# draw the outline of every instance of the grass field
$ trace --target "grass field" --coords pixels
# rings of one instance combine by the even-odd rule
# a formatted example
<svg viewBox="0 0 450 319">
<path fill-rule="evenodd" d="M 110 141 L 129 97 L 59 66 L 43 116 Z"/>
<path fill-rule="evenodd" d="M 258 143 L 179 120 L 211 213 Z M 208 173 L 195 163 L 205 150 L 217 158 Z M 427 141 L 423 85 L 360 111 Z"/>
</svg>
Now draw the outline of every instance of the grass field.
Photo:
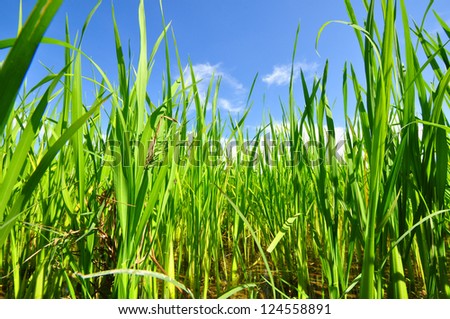
<svg viewBox="0 0 450 319">
<path fill-rule="evenodd" d="M 363 1 L 368 13 L 363 22 L 357 20 L 350 0 L 345 0 L 349 22 L 343 22 L 358 40 L 365 67 L 361 77 L 349 61 L 343 66 L 342 91 L 346 121 L 343 137 L 338 136 L 327 94 L 328 64 L 317 78 L 309 79 L 302 74 L 296 84 L 292 73 L 287 105 L 280 105 L 284 114 L 282 126 L 271 118 L 254 134 L 246 129 L 246 117 L 252 105 L 251 93 L 245 110 L 239 119 L 220 113 L 217 104 L 220 94 L 220 79 L 210 79 L 206 98 L 200 95 L 193 66 L 182 65 L 170 24 L 155 43 L 147 44 L 144 0 L 139 5 L 140 51 L 137 65 L 128 66 L 117 24 L 113 24 L 115 36 L 118 79 L 113 82 L 80 48 L 84 32 L 89 32 L 88 21 L 76 40 L 67 29 L 65 40 L 42 37 L 63 0 L 39 0 L 16 39 L 0 39 L 0 49 L 10 50 L 0 70 L 0 298 L 424 298 L 450 298 L 450 208 L 449 139 L 450 59 L 448 47 L 450 28 L 436 13 L 424 12 L 442 25 L 442 32 L 433 34 L 409 20 L 405 0 Z M 50 72 L 35 87 L 27 87 L 23 81 L 40 42 L 65 48 L 65 67 L 56 73 Z M 166 51 L 166 71 L 157 104 L 146 90 L 157 50 Z M 100 77 L 81 72 L 88 63 Z M 96 95 L 89 101 L 84 93 L 86 85 Z M 298 36 L 293 37 L 293 64 Z M 294 92 L 302 92 L 303 100 L 296 100 Z M 380 7 L 382 16 L 374 16 Z M 432 81 L 424 75 L 433 73 Z M 173 52 L 178 58 L 170 61 Z"/>
</svg>

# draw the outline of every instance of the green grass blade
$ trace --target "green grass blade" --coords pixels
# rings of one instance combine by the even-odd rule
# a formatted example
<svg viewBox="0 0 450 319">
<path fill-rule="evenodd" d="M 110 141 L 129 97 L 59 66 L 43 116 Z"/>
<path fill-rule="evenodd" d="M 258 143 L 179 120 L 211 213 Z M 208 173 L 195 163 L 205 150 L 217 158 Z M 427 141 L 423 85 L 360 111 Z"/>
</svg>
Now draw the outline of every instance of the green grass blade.
<svg viewBox="0 0 450 319">
<path fill-rule="evenodd" d="M 39 182 L 52 162 L 54 158 L 65 144 L 86 122 L 89 118 L 109 97 L 109 96 L 99 102 L 70 126 L 49 149 L 39 163 L 35 170 L 26 183 L 18 197 L 15 200 L 10 212 L 2 224 L 0 224 L 0 247 L 3 246 L 15 222 L 23 212 L 23 208 L 29 199 L 32 198 L 32 194 L 36 187 L 38 186 Z"/>
<path fill-rule="evenodd" d="M 79 273 L 76 275 L 83 279 L 87 279 L 111 275 L 126 274 L 132 276 L 152 277 L 166 282 L 170 283 L 186 292 L 190 297 L 194 299 L 192 292 L 181 283 L 170 277 L 161 273 L 150 271 L 141 270 L 127 269 L 115 269 L 89 274 L 81 274 Z"/>
<path fill-rule="evenodd" d="M 43 115 L 48 104 L 52 97 L 52 93 L 59 81 L 66 71 L 68 67 L 65 67 L 59 74 L 55 76 L 52 82 L 38 105 L 31 116 L 30 120 L 22 134 L 19 142 L 11 160 L 11 164 L 5 174 L 2 182 L 0 185 L 0 222 L 2 222 L 7 204 L 14 189 L 14 186 L 22 170 L 33 142 L 35 139 L 38 132 L 41 128 Z"/>
<path fill-rule="evenodd" d="M 39 44 L 45 32 L 59 8 L 63 0 L 39 0 L 35 6 L 14 44 L 0 70 L 0 94 L 2 107 L 0 109 L 0 133 L 3 133 L 5 126 L 14 106 L 14 102 L 19 90 Z"/>
</svg>

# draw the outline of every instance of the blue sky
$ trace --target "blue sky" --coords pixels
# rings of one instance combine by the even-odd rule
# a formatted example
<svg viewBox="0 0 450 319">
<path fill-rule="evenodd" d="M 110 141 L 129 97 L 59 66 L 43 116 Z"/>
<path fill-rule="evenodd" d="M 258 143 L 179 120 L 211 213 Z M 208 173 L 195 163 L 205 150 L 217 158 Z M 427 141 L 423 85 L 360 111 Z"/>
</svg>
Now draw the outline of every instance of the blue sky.
<svg viewBox="0 0 450 319">
<path fill-rule="evenodd" d="M 244 106 L 254 76 L 259 75 L 252 98 L 253 106 L 247 124 L 257 126 L 270 112 L 275 120 L 280 121 L 282 117 L 279 100 L 288 101 L 288 79 L 296 29 L 299 24 L 301 28 L 295 66 L 297 71 L 302 67 L 310 82 L 316 73 L 321 74 L 327 58 L 330 62 L 328 95 L 337 125 L 344 125 L 341 95 L 342 70 L 345 60 L 353 63 L 356 69 L 361 69 L 362 61 L 353 31 L 348 27 L 336 24 L 328 27 L 321 38 L 319 48 L 320 57 L 315 50 L 315 39 L 320 27 L 329 20 L 348 20 L 343 0 L 318 0 L 312 1 L 289 0 L 163 0 L 166 21 L 171 21 L 175 33 L 182 62 L 186 64 L 191 60 L 198 75 L 208 80 L 213 73 L 222 77 L 219 105 L 223 113 L 229 112 L 237 117 Z M 93 18 L 83 41 L 83 50 L 97 62 L 114 82 L 117 74 L 111 13 L 111 1 L 104 1 Z M 129 41 L 132 51 L 132 61 L 136 66 L 139 51 L 138 0 L 113 0 L 122 40 L 124 47 Z M 66 14 L 69 19 L 72 38 L 81 29 L 88 14 L 95 4 L 95 0 L 66 0 L 45 36 L 64 39 L 64 24 Z M 34 83 L 45 74 L 41 63 L 57 71 L 62 67 L 63 57 L 61 49 L 47 45 L 41 45 L 28 76 L 28 81 Z M 19 0 L 3 0 L 0 16 L 0 39 L 14 37 L 17 31 Z M 162 30 L 159 0 L 147 0 L 146 5 L 148 41 L 151 46 Z M 157 102 L 161 95 L 161 80 L 165 65 L 163 50 L 157 56 L 149 87 L 150 97 Z M 428 1 L 418 0 L 405 0 L 411 18 L 419 21 Z M 433 8 L 446 20 L 450 20 L 450 9 L 446 0 L 436 0 Z M 354 5 L 361 24 L 364 17 L 362 1 L 354 0 Z M 431 14 L 427 21 L 428 30 L 437 30 L 439 26 Z M 35 1 L 24 0 L 24 17 L 28 15 Z M 300 83 L 296 83 L 297 104 L 302 105 Z M 0 60 L 4 60 L 6 53 L 4 49 L 0 54 Z M 85 61 L 84 66 L 89 74 L 90 69 Z M 177 64 L 172 60 L 174 71 Z"/>
</svg>

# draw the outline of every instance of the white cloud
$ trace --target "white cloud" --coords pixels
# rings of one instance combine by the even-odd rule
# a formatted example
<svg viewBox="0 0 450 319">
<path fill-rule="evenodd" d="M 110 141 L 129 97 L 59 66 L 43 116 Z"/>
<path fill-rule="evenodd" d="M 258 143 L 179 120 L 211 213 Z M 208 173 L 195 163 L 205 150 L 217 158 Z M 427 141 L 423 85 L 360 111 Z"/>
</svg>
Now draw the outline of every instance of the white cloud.
<svg viewBox="0 0 450 319">
<path fill-rule="evenodd" d="M 196 64 L 192 66 L 195 76 L 197 81 L 207 80 L 211 78 L 214 75 L 218 75 L 217 68 L 218 70 L 219 64 L 214 65 L 208 64 L 210 63 L 206 63 L 204 64 Z M 188 82 L 192 82 L 191 76 L 190 69 L 189 67 L 186 71 L 188 74 Z"/>
<path fill-rule="evenodd" d="M 192 66 L 194 72 L 195 78 L 199 86 L 207 88 L 209 84 L 209 80 L 213 77 L 219 78 L 220 77 L 225 84 L 229 86 L 234 90 L 240 93 L 245 90 L 244 85 L 241 83 L 231 75 L 223 70 L 219 64 L 212 65 L 209 63 L 203 63 L 199 64 L 196 64 Z M 189 67 L 186 71 L 187 75 L 187 83 L 191 85 L 192 81 Z"/>
<path fill-rule="evenodd" d="M 197 88 L 199 96 L 203 101 L 206 97 L 207 89 L 211 78 L 215 73 L 215 66 L 208 64 L 198 64 L 192 66 L 195 78 Z M 192 80 L 191 71 L 188 66 L 185 71 L 186 83 L 187 87 L 188 86 L 192 85 Z"/>
<path fill-rule="evenodd" d="M 283 65 L 274 65 L 272 73 L 268 74 L 263 77 L 262 81 L 269 85 L 276 85 L 280 86 L 289 84 L 291 75 L 291 71 L 292 65 L 288 64 Z M 307 76 L 311 76 L 315 74 L 319 66 L 316 62 L 309 63 L 307 62 L 302 62 L 300 63 L 295 63 L 294 68 L 293 79 L 296 80 L 300 75 L 300 70 L 302 70 Z"/>
<path fill-rule="evenodd" d="M 218 107 L 227 111 L 231 113 L 237 113 L 242 111 L 244 107 L 242 105 L 240 102 L 234 103 L 227 99 L 223 98 L 218 98 Z"/>
<path fill-rule="evenodd" d="M 243 94 L 245 94 L 246 90 L 243 84 L 238 80 L 221 68 L 221 64 L 200 63 L 192 66 L 200 99 L 203 101 L 205 100 L 210 80 L 214 77 L 216 80 L 221 78 L 221 86 L 231 90 L 232 99 L 224 98 L 218 98 L 218 107 L 226 111 L 234 113 L 242 111 L 243 107 L 243 103 L 241 98 Z M 192 80 L 190 68 L 185 69 L 186 85 L 192 85 Z M 207 109 L 211 109 L 210 104 Z"/>
<path fill-rule="evenodd" d="M 262 80 L 264 82 L 268 84 L 269 85 L 275 84 L 276 85 L 285 85 L 289 83 L 290 77 L 290 68 L 287 64 L 282 66 L 274 66 L 273 72 L 270 74 L 264 76 Z"/>
</svg>

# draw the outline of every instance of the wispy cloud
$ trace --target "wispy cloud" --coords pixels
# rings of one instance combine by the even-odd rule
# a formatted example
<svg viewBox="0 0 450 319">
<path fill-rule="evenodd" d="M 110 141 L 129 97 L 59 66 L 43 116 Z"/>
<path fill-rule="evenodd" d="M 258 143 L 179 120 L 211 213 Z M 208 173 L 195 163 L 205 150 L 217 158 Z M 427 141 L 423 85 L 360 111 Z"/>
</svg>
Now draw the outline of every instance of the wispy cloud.
<svg viewBox="0 0 450 319">
<path fill-rule="evenodd" d="M 205 100 L 210 81 L 213 77 L 216 79 L 221 79 L 221 86 L 231 91 L 231 98 L 218 98 L 217 103 L 218 107 L 228 112 L 235 113 L 239 112 L 243 110 L 243 103 L 241 97 L 245 94 L 246 90 L 243 84 L 222 68 L 220 63 L 216 64 L 204 63 L 200 63 L 192 66 L 200 99 Z M 192 80 L 191 73 L 189 67 L 185 70 L 185 74 L 187 85 L 192 85 Z"/>
<path fill-rule="evenodd" d="M 227 99 L 223 98 L 218 98 L 218 104 L 219 108 L 220 108 L 231 113 L 236 113 L 241 112 L 244 108 L 242 104 L 242 102 L 238 101 L 237 102 L 233 102 Z"/>
<path fill-rule="evenodd" d="M 291 71 L 292 65 L 288 64 L 282 65 L 274 65 L 272 73 L 265 75 L 262 79 L 262 81 L 269 85 L 275 85 L 280 86 L 289 84 L 291 75 Z M 314 75 L 317 71 L 319 66 L 316 62 L 302 62 L 298 63 L 294 63 L 293 78 L 295 81 L 300 75 L 302 69 L 306 76 L 310 76 Z"/>
<path fill-rule="evenodd" d="M 234 90 L 240 93 L 245 90 L 244 85 L 231 75 L 222 69 L 220 63 L 213 65 L 209 63 L 203 63 L 199 64 L 192 65 L 195 76 L 196 81 L 202 83 L 201 86 L 208 87 L 209 81 L 213 76 L 217 78 L 221 78 L 223 83 L 224 83 L 230 87 Z M 192 81 L 189 68 L 186 70 L 187 76 L 187 82 L 191 83 Z"/>
</svg>

